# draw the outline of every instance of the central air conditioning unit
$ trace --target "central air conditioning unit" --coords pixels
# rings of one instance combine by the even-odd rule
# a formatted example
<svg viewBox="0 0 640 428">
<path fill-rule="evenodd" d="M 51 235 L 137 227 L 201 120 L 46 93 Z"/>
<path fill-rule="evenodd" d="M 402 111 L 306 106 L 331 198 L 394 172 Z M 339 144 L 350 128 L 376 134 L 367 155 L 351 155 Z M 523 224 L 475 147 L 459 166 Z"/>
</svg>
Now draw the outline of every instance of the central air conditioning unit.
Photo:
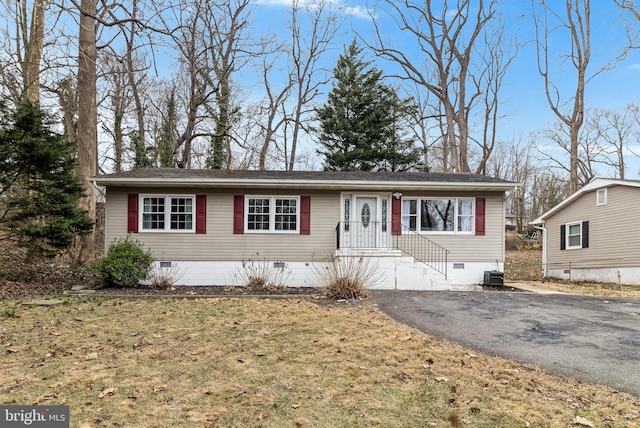
<svg viewBox="0 0 640 428">
<path fill-rule="evenodd" d="M 484 271 L 484 280 L 483 285 L 488 286 L 504 286 L 504 273 L 499 271 Z"/>
</svg>

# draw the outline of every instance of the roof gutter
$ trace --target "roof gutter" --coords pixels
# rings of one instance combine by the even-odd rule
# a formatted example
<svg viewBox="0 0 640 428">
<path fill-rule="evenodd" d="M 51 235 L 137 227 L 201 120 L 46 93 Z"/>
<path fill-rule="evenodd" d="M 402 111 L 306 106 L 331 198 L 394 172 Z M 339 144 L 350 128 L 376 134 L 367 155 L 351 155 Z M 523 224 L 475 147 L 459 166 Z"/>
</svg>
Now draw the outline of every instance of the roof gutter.
<svg viewBox="0 0 640 428">
<path fill-rule="evenodd" d="M 501 183 L 479 182 L 464 183 L 458 182 L 429 182 L 407 181 L 356 181 L 334 180 L 297 180 L 241 179 L 229 179 L 175 178 L 150 179 L 146 178 L 122 178 L 92 177 L 91 179 L 101 186 L 115 186 L 170 187 L 182 187 L 186 186 L 193 187 L 240 188 L 277 188 L 288 189 L 297 188 L 339 190 L 343 189 L 366 190 L 392 190 L 396 189 L 411 190 L 440 190 L 467 190 L 471 189 L 489 191 L 510 191 L 521 185 L 516 183 Z"/>
</svg>

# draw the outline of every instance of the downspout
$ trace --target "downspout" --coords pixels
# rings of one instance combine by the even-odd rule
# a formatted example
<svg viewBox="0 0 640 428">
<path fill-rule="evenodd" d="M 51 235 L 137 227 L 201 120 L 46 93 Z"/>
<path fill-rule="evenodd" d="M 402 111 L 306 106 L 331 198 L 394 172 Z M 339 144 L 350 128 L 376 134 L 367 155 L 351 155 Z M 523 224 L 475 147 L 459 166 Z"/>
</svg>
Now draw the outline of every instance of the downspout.
<svg viewBox="0 0 640 428">
<path fill-rule="evenodd" d="M 543 277 L 547 277 L 547 242 L 547 230 L 546 228 L 542 226 L 538 226 L 534 225 L 534 228 L 542 231 L 542 261 L 543 273 Z"/>
</svg>

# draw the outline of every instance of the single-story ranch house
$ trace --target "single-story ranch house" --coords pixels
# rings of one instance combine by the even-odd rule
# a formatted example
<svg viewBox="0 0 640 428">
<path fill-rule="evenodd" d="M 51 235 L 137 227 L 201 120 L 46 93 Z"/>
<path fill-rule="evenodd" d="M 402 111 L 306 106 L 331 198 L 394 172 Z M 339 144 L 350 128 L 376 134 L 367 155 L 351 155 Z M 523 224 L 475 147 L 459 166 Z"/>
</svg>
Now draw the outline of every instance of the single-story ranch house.
<svg viewBox="0 0 640 428">
<path fill-rule="evenodd" d="M 319 286 L 318 267 L 330 260 L 366 260 L 375 264 L 382 279 L 377 288 L 423 290 L 447 289 L 483 283 L 485 271 L 502 271 L 504 265 L 505 193 L 516 187 L 515 183 L 480 175 L 465 173 L 292 171 L 232 171 L 180 169 L 139 169 L 132 171 L 98 176 L 92 179 L 106 190 L 105 244 L 131 233 L 152 251 L 158 266 L 172 267 L 177 285 L 231 285 L 248 263 L 261 263 L 263 268 L 287 271 L 287 286 Z"/>
<path fill-rule="evenodd" d="M 640 217 L 638 213 L 640 198 L 640 181 L 615 179 L 597 178 L 530 223 L 543 230 L 543 246 L 542 263 L 545 276 L 566 279 L 573 281 L 589 281 L 640 285 Z"/>
</svg>

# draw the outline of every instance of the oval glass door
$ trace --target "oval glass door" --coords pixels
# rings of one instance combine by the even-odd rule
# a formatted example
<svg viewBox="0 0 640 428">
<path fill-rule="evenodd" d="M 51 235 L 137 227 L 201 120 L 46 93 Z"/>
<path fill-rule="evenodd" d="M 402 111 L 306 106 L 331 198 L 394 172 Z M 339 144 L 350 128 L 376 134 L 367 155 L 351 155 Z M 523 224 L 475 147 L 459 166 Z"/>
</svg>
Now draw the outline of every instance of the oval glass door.
<svg viewBox="0 0 640 428">
<path fill-rule="evenodd" d="M 360 248 L 375 248 L 377 244 L 378 225 L 380 221 L 377 210 L 377 205 L 378 201 L 377 197 L 360 197 L 356 196 L 355 202 L 356 200 L 355 212 L 357 220 L 354 225 L 355 229 L 354 242 L 354 246 Z"/>
<path fill-rule="evenodd" d="M 368 228 L 371 218 L 371 211 L 370 207 L 368 203 L 364 203 L 362 207 L 361 214 L 361 219 L 362 225 L 364 228 Z"/>
</svg>

